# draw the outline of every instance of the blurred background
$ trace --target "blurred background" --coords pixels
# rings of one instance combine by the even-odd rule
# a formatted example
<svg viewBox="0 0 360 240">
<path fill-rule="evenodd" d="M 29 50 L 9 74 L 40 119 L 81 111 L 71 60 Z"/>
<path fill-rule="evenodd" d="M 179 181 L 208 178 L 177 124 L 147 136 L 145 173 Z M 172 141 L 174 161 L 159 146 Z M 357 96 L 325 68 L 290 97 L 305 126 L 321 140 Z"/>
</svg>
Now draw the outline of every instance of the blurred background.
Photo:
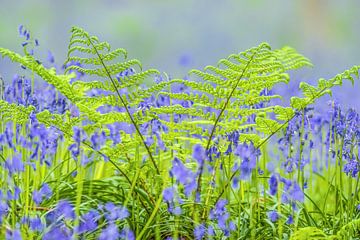
<svg viewBox="0 0 360 240">
<path fill-rule="evenodd" d="M 190 68 L 202 68 L 207 65 L 215 64 L 219 59 L 257 45 L 262 42 L 268 42 L 274 49 L 287 45 L 293 47 L 313 61 L 314 68 L 306 69 L 292 73 L 292 83 L 280 90 L 285 96 L 296 92 L 299 81 L 315 82 L 319 77 L 329 78 L 354 65 L 360 64 L 360 21 L 358 13 L 360 9 L 360 0 L 354 0 L 227 0 L 105 0 L 99 1 L 85 0 L 69 1 L 22 0 L 10 1 L 0 0 L 0 46 L 21 52 L 23 39 L 19 38 L 18 27 L 22 23 L 30 30 L 33 37 L 39 39 L 40 47 L 37 54 L 46 61 L 48 49 L 54 54 L 56 63 L 60 65 L 64 62 L 71 26 L 77 25 L 111 44 L 113 48 L 121 47 L 127 49 L 130 57 L 139 59 L 145 68 L 155 68 L 167 73 L 172 77 L 184 77 Z M 360 85 L 358 81 L 353 88 L 350 83 L 344 83 L 345 87 L 335 89 L 334 96 L 344 105 L 360 109 Z M 19 72 L 19 67 L 6 60 L 0 60 L 0 74 L 9 82 L 14 74 Z"/>
</svg>

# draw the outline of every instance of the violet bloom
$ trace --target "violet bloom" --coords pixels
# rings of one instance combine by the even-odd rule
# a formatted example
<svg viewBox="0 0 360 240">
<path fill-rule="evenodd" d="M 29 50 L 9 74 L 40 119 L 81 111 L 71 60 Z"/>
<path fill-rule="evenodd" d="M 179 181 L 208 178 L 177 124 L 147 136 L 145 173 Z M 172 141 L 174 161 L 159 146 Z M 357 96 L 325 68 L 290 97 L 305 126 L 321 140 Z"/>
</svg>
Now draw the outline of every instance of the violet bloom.
<svg viewBox="0 0 360 240">
<path fill-rule="evenodd" d="M 121 231 L 120 236 L 121 239 L 130 240 L 135 240 L 135 235 L 133 231 L 127 228 L 125 228 Z"/>
<path fill-rule="evenodd" d="M 291 197 L 294 201 L 304 202 L 304 194 L 299 185 L 295 182 L 294 181 L 293 187 L 289 192 L 289 193 Z"/>
<path fill-rule="evenodd" d="M 109 224 L 107 228 L 103 229 L 103 230 L 100 235 L 98 240 L 115 240 L 119 239 L 120 235 L 118 228 L 115 224 L 111 223 L 112 224 Z"/>
<path fill-rule="evenodd" d="M 277 211 L 273 210 L 273 211 L 268 212 L 268 214 L 267 214 L 269 219 L 273 222 L 275 222 L 279 219 L 279 215 L 278 215 Z"/>
<path fill-rule="evenodd" d="M 169 202 L 173 201 L 174 197 L 174 187 L 170 187 L 163 190 L 163 197 L 164 201 Z"/>
<path fill-rule="evenodd" d="M 75 219 L 75 213 L 72 205 L 69 201 L 65 200 L 60 200 L 56 208 L 56 212 L 58 216 L 62 216 L 67 219 Z"/>
<path fill-rule="evenodd" d="M 184 193 L 188 198 L 191 194 L 196 188 L 197 187 L 196 176 L 191 170 L 186 168 L 182 162 L 177 158 L 176 157 L 173 161 L 173 165 L 170 171 L 170 176 L 175 178 L 177 181 L 184 185 Z"/>
<path fill-rule="evenodd" d="M 54 56 L 50 50 L 49 49 L 47 57 L 47 61 L 51 63 L 52 65 L 55 61 L 55 60 Z"/>
<path fill-rule="evenodd" d="M 2 200 L 0 200 L 0 225 L 2 222 L 2 220 L 5 215 L 7 215 L 7 214 L 9 211 L 9 207 L 7 203 L 8 202 L 6 202 Z"/>
<path fill-rule="evenodd" d="M 14 229 L 16 230 L 6 230 L 5 239 L 8 240 L 22 240 L 21 234 L 19 229 Z"/>
<path fill-rule="evenodd" d="M 192 156 L 201 166 L 203 164 L 205 157 L 205 150 L 202 145 L 198 144 L 196 144 L 195 146 L 194 144 Z"/>
<path fill-rule="evenodd" d="M 293 216 L 291 215 L 289 215 L 288 220 L 287 218 L 286 224 L 290 225 L 294 223 Z"/>
<path fill-rule="evenodd" d="M 278 182 L 276 176 L 274 174 L 270 177 L 269 181 L 270 195 L 274 196 L 275 195 L 276 195 L 278 188 Z"/>
<path fill-rule="evenodd" d="M 63 224 L 59 226 L 53 226 L 49 231 L 44 234 L 42 239 L 45 240 L 52 240 L 57 239 L 66 240 L 70 240 L 74 239 L 72 235 L 72 231 L 66 226 Z"/>
<path fill-rule="evenodd" d="M 194 230 L 194 236 L 196 240 L 202 240 L 205 235 L 206 231 L 206 229 L 204 225 L 205 224 L 200 224 L 196 226 Z"/>
<path fill-rule="evenodd" d="M 15 173 L 16 173 L 24 172 L 24 164 L 21 158 L 21 155 L 19 154 L 17 154 L 13 156 L 12 159 L 8 158 L 5 163 L 5 169 L 6 167 L 11 175 Z"/>
<path fill-rule="evenodd" d="M 32 231 L 35 231 L 40 232 L 44 229 L 44 225 L 41 220 L 37 215 L 36 217 L 30 218 L 29 222 L 29 226 Z"/>
<path fill-rule="evenodd" d="M 113 203 L 111 202 L 109 202 L 105 204 L 105 209 L 108 213 L 105 216 L 106 219 L 110 221 L 112 221 L 121 220 L 126 218 L 130 215 L 128 211 L 125 207 L 121 206 L 117 206 Z"/>
<path fill-rule="evenodd" d="M 78 234 L 94 231 L 98 226 L 97 222 L 99 217 L 100 217 L 98 212 L 94 210 L 90 210 L 89 212 L 83 215 L 82 215 L 80 224 L 79 225 L 78 230 Z"/>
<path fill-rule="evenodd" d="M 40 205 L 44 199 L 49 199 L 52 195 L 52 191 L 48 184 L 47 185 L 46 183 L 42 185 L 39 191 L 34 190 L 32 196 L 33 194 L 33 201 L 34 201 L 36 205 Z"/>
</svg>

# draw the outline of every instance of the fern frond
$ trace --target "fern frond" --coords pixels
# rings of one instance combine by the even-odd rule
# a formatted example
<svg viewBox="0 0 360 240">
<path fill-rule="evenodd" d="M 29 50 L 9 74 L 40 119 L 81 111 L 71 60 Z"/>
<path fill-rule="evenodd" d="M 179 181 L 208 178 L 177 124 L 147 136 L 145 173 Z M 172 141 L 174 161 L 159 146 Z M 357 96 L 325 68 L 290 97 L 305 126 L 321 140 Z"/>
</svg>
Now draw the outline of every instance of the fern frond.
<svg viewBox="0 0 360 240">
<path fill-rule="evenodd" d="M 15 104 L 13 103 L 11 104 L 5 101 L 0 99 L 0 110 L 2 118 L 2 121 L 6 122 L 7 121 L 13 121 L 20 124 L 25 123 L 27 122 L 29 117 L 30 113 L 34 111 L 36 109 L 33 106 L 27 107 L 20 105 Z"/>
<path fill-rule="evenodd" d="M 313 103 L 317 99 L 326 94 L 331 94 L 331 88 L 335 86 L 341 86 L 344 79 L 345 80 L 349 80 L 354 85 L 354 77 L 359 78 L 359 73 L 360 65 L 357 66 L 353 66 L 351 69 L 347 70 L 340 74 L 338 74 L 334 77 L 328 80 L 322 78 L 318 80 L 317 86 L 313 86 L 307 83 L 303 82 L 300 83 L 299 87 L 302 91 L 302 92 L 305 97 L 302 98 L 298 97 L 291 97 L 291 106 L 296 109 L 303 109 L 308 105 Z"/>
<path fill-rule="evenodd" d="M 67 67 L 66 72 L 72 71 L 76 71 L 84 73 L 88 75 L 95 75 L 99 77 L 107 78 L 109 80 L 112 87 L 111 91 L 116 95 L 119 100 L 120 106 L 124 108 L 129 122 L 135 127 L 137 135 L 139 136 L 140 142 L 146 150 L 151 161 L 157 173 L 160 173 L 156 163 L 149 148 L 145 142 L 144 136 L 142 134 L 139 129 L 139 122 L 137 121 L 137 117 L 141 117 L 142 113 L 138 113 L 136 118 L 129 110 L 129 102 L 120 94 L 119 90 L 121 89 L 118 82 L 114 80 L 113 76 L 130 68 L 137 66 L 142 71 L 141 62 L 135 59 L 123 62 L 111 63 L 109 62 L 116 60 L 115 57 L 119 56 L 120 53 L 127 54 L 124 50 L 119 49 L 114 52 L 110 52 L 110 45 L 106 42 L 100 42 L 98 38 L 91 36 L 84 30 L 78 27 L 73 27 L 71 31 L 73 36 L 70 39 L 67 62 L 78 59 L 87 66 L 72 65 Z M 87 55 L 88 60 L 85 60 L 86 57 L 70 56 L 76 51 Z M 101 101 L 110 97 L 101 97 L 96 100 L 90 101 L 89 99 L 88 102 L 98 102 L 95 106 L 99 106 Z M 137 75 L 137 80 L 149 74 L 147 73 L 141 75 Z M 131 97 L 134 98 L 141 95 L 139 92 Z M 96 118 L 96 113 L 94 113 L 89 117 Z M 139 99 L 136 101 L 132 101 L 132 103 L 142 101 Z M 118 103 L 115 101 L 110 102 L 113 104 Z M 131 80 L 131 75 L 126 76 Z M 86 102 L 87 108 L 91 108 Z M 94 69 L 93 66 L 100 66 Z M 159 72 L 155 70 L 152 70 L 152 72 Z M 79 41 L 78 39 L 83 39 L 83 41 Z M 131 92 L 129 88 L 127 90 Z"/>
<path fill-rule="evenodd" d="M 313 239 L 317 239 L 321 240 L 321 239 L 325 240 L 327 239 L 327 235 L 322 231 L 319 229 L 315 227 L 306 227 L 298 230 L 291 235 L 290 240 L 300 240 Z"/>
<path fill-rule="evenodd" d="M 352 237 L 358 237 L 360 234 L 360 219 L 355 219 L 345 225 L 337 232 L 336 236 L 340 239 L 349 239 Z"/>
</svg>

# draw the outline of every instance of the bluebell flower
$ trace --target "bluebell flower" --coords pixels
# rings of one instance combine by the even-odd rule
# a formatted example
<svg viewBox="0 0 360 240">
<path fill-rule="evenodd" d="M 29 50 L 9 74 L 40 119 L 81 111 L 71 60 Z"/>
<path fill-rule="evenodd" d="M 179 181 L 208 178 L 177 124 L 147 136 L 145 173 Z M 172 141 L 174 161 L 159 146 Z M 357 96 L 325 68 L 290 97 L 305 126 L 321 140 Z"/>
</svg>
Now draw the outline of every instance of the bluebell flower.
<svg viewBox="0 0 360 240">
<path fill-rule="evenodd" d="M 106 219 L 110 221 L 112 221 L 121 220 L 126 218 L 130 215 L 128 211 L 125 207 L 121 206 L 117 206 L 113 203 L 111 202 L 109 202 L 105 204 L 105 208 L 107 212 L 107 214 L 105 214 Z"/>
<path fill-rule="evenodd" d="M 2 222 L 3 217 L 7 215 L 9 211 L 9 206 L 7 202 L 2 200 L 1 198 L 0 201 L 0 225 Z"/>
<path fill-rule="evenodd" d="M 107 125 L 108 129 L 110 130 L 110 134 L 109 137 L 113 142 L 113 146 L 114 146 L 121 142 L 120 129 L 119 124 L 115 123 L 113 124 L 111 124 Z"/>
<path fill-rule="evenodd" d="M 169 187 L 163 190 L 163 197 L 164 201 L 169 202 L 173 201 L 174 197 L 174 187 Z"/>
<path fill-rule="evenodd" d="M 272 222 L 276 222 L 279 218 L 279 216 L 277 212 L 278 211 L 273 210 L 273 211 L 268 212 L 268 217 Z"/>
<path fill-rule="evenodd" d="M 56 208 L 56 212 L 58 216 L 62 216 L 66 219 L 75 219 L 75 213 L 72 204 L 70 204 L 70 202 L 66 200 L 60 200 L 57 205 Z"/>
<path fill-rule="evenodd" d="M 11 175 L 15 173 L 25 172 L 24 171 L 24 164 L 21 158 L 22 158 L 20 154 L 17 154 L 13 156 L 12 159 L 8 158 L 5 163 L 5 166 L 8 170 Z"/>
<path fill-rule="evenodd" d="M 44 225 L 41 220 L 38 216 L 34 217 L 33 217 L 29 219 L 29 226 L 32 231 L 35 231 L 40 232 L 44 229 Z"/>
<path fill-rule="evenodd" d="M 51 51 L 49 49 L 47 56 L 47 61 L 51 63 L 52 65 L 55 61 L 55 59 Z"/>
<path fill-rule="evenodd" d="M 178 216 L 182 214 L 182 210 L 180 206 L 176 206 L 172 211 L 172 213 L 176 216 Z"/>
<path fill-rule="evenodd" d="M 14 229 L 16 230 L 6 230 L 5 237 L 6 240 L 22 240 L 22 237 L 19 229 Z"/>
<path fill-rule="evenodd" d="M 196 240 L 202 240 L 205 235 L 206 231 L 206 229 L 204 225 L 205 224 L 201 224 L 197 225 L 194 229 L 194 236 Z"/>
<path fill-rule="evenodd" d="M 24 26 L 23 25 L 19 25 L 18 29 L 19 35 L 22 35 L 23 34 L 23 30 Z"/>
<path fill-rule="evenodd" d="M 205 159 L 205 150 L 202 145 L 198 144 L 196 144 L 195 146 L 194 144 L 192 156 L 200 165 L 203 164 L 203 163 Z"/>
<path fill-rule="evenodd" d="M 301 202 L 304 202 L 304 194 L 299 185 L 295 182 L 293 183 L 293 187 L 289 192 L 290 195 L 293 200 Z"/>
<path fill-rule="evenodd" d="M 288 220 L 287 218 L 286 224 L 290 225 L 294 223 L 293 216 L 291 215 L 289 215 Z"/>
<path fill-rule="evenodd" d="M 52 191 L 48 184 L 46 183 L 42 184 L 42 185 L 40 189 L 41 194 L 47 199 L 49 199 L 52 195 Z"/>
<path fill-rule="evenodd" d="M 235 190 L 236 189 L 239 187 L 239 181 L 240 181 L 239 177 L 235 176 L 234 177 L 232 181 L 232 186 Z"/>
<path fill-rule="evenodd" d="M 118 228 L 115 224 L 111 223 L 106 228 L 102 230 L 101 235 L 100 233 L 99 238 L 98 240 L 116 240 L 120 238 L 120 234 Z"/>
<path fill-rule="evenodd" d="M 81 216 L 81 220 L 78 229 L 78 234 L 80 234 L 86 232 L 91 232 L 95 230 L 98 226 L 97 222 L 99 217 L 100 217 L 98 212 L 94 210 L 91 210 L 85 214 Z"/>
<path fill-rule="evenodd" d="M 135 236 L 134 232 L 130 229 L 129 228 L 125 228 L 121 231 L 120 236 L 121 239 L 130 240 L 135 240 Z"/>
<path fill-rule="evenodd" d="M 358 161 L 354 160 L 348 160 L 344 165 L 343 171 L 347 174 L 345 175 L 351 175 L 352 177 L 356 177 L 359 171 L 360 167 L 360 165 Z"/>
<path fill-rule="evenodd" d="M 233 145 L 229 144 L 227 150 L 225 151 L 225 155 L 230 155 L 232 152 L 232 146 Z"/>
<path fill-rule="evenodd" d="M 210 236 L 215 236 L 215 232 L 213 226 L 210 225 L 207 230 L 207 235 Z"/>
<path fill-rule="evenodd" d="M 42 238 L 44 240 L 52 240 L 56 239 L 67 240 L 71 240 L 73 239 L 72 232 L 65 224 L 60 224 L 62 225 L 56 225 L 51 227 L 50 230 L 45 233 Z"/>
<path fill-rule="evenodd" d="M 278 190 L 278 185 L 277 176 L 276 178 L 275 174 L 272 174 L 269 180 L 270 195 L 274 196 L 274 194 L 275 196 Z"/>
<path fill-rule="evenodd" d="M 39 190 L 40 191 L 34 190 L 32 194 L 33 201 L 34 201 L 36 205 L 40 205 L 44 199 L 49 199 L 52 195 L 52 191 L 48 184 L 44 183 L 46 184 L 43 184 Z"/>
<path fill-rule="evenodd" d="M 186 168 L 182 162 L 177 158 L 173 159 L 173 163 L 172 167 L 170 171 L 170 176 L 175 178 L 178 182 L 184 185 L 184 190 L 185 194 L 188 198 L 191 194 L 196 188 L 197 187 L 196 176 L 191 170 Z"/>
</svg>

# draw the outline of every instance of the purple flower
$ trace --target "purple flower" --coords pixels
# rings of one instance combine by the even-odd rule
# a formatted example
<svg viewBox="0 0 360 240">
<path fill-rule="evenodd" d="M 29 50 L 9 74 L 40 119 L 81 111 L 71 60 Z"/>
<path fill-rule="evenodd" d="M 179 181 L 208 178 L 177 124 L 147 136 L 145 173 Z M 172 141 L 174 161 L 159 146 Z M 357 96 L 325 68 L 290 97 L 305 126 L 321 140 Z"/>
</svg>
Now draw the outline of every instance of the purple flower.
<svg viewBox="0 0 360 240">
<path fill-rule="evenodd" d="M 206 231 L 206 229 L 204 225 L 205 224 L 200 224 L 196 226 L 194 230 L 194 236 L 196 240 L 202 240 L 205 235 Z"/>
<path fill-rule="evenodd" d="M 34 201 L 36 205 L 40 205 L 41 204 L 43 195 L 39 192 L 41 191 L 38 191 L 34 190 L 32 194 L 33 201 Z"/>
<path fill-rule="evenodd" d="M 24 172 L 24 164 L 21 158 L 21 155 L 19 154 L 17 154 L 13 156 L 11 160 L 8 158 L 5 163 L 5 166 L 8 170 L 10 174 L 18 173 L 23 172 Z"/>
<path fill-rule="evenodd" d="M 9 207 L 7 203 L 0 198 L 0 223 L 2 223 L 2 219 L 4 215 L 5 216 L 8 213 L 9 209 Z"/>
<path fill-rule="evenodd" d="M 274 210 L 269 212 L 268 211 L 268 215 L 267 213 L 269 219 L 273 222 L 276 222 L 279 218 L 279 217 L 278 213 Z"/>
<path fill-rule="evenodd" d="M 75 211 L 74 213 L 73 206 L 66 200 L 62 200 L 57 203 L 56 211 L 57 215 L 62 216 L 67 219 L 75 219 Z"/>
<path fill-rule="evenodd" d="M 55 59 L 52 53 L 50 52 L 52 51 L 48 51 L 47 59 L 52 65 L 55 61 Z"/>
<path fill-rule="evenodd" d="M 133 231 L 127 228 L 125 228 L 121 231 L 120 236 L 121 239 L 130 240 L 135 240 L 135 235 Z"/>
<path fill-rule="evenodd" d="M 347 175 L 351 174 L 352 177 L 356 177 L 360 169 L 359 162 L 358 162 L 355 160 L 348 160 L 348 162 L 344 164 L 344 168 L 343 170 L 346 174 Z"/>
<path fill-rule="evenodd" d="M 197 187 L 196 176 L 191 170 L 186 168 L 182 162 L 177 158 L 176 157 L 173 161 L 173 165 L 170 171 L 170 176 L 173 177 L 179 182 L 184 185 L 184 191 L 186 196 L 190 196 L 191 194 L 196 188 Z"/>
<path fill-rule="evenodd" d="M 207 230 L 207 235 L 210 236 L 214 236 L 215 234 L 214 228 L 211 226 L 209 226 Z"/>
<path fill-rule="evenodd" d="M 52 240 L 56 239 L 67 240 L 71 240 L 73 239 L 71 230 L 65 225 L 63 224 L 59 226 L 53 226 L 49 231 L 45 233 L 42 239 L 45 240 Z"/>
<path fill-rule="evenodd" d="M 286 224 L 290 225 L 293 224 L 294 220 L 293 221 L 293 216 L 291 215 L 289 215 L 288 220 L 287 218 Z"/>
<path fill-rule="evenodd" d="M 274 196 L 277 192 L 278 188 L 278 182 L 276 177 L 274 174 L 270 177 L 269 181 L 270 195 Z"/>
<path fill-rule="evenodd" d="M 295 182 L 294 181 L 293 187 L 290 191 L 289 193 L 292 199 L 296 201 L 303 202 L 304 202 L 304 194 L 299 185 Z"/>
<path fill-rule="evenodd" d="M 94 230 L 98 227 L 97 221 L 99 217 L 99 213 L 98 212 L 94 210 L 90 210 L 89 212 L 85 214 L 81 217 L 81 221 L 78 228 L 78 233 L 80 234 L 86 232 L 90 232 Z"/>
<path fill-rule="evenodd" d="M 118 228 L 115 224 L 111 223 L 112 224 L 109 224 L 107 228 L 103 229 L 99 237 L 99 240 L 115 240 L 119 239 L 120 235 L 118 229 Z"/>
<path fill-rule="evenodd" d="M 106 219 L 110 221 L 121 220 L 126 218 L 130 215 L 128 211 L 125 207 L 121 206 L 117 206 L 113 203 L 111 202 L 109 202 L 105 204 L 105 208 L 108 213 L 105 215 Z"/>
<path fill-rule="evenodd" d="M 18 29 L 19 35 L 22 35 L 23 34 L 23 30 L 24 26 L 23 25 L 19 25 Z"/>
<path fill-rule="evenodd" d="M 44 228 L 44 227 L 43 223 L 42 223 L 40 218 L 37 215 L 36 217 L 30 218 L 29 223 L 30 228 L 32 231 L 36 231 L 41 232 Z"/>
<path fill-rule="evenodd" d="M 46 183 L 45 183 L 41 186 L 40 191 L 40 193 L 47 199 L 49 199 L 52 195 L 52 191 L 48 184 Z"/>
<path fill-rule="evenodd" d="M 163 193 L 163 197 L 164 201 L 169 202 L 173 201 L 174 197 L 174 187 L 169 187 L 165 189 L 164 189 Z"/>
<path fill-rule="evenodd" d="M 37 204 L 35 205 L 40 205 L 42 202 L 44 198 L 49 199 L 52 195 L 52 191 L 50 187 L 46 183 L 42 185 L 39 191 L 34 190 L 32 195 L 33 197 L 33 201 Z"/>
<path fill-rule="evenodd" d="M 16 230 L 11 231 L 13 230 L 6 230 L 5 239 L 8 240 L 22 240 L 21 234 L 19 229 L 14 229 Z"/>
<path fill-rule="evenodd" d="M 182 210 L 180 206 L 176 206 L 172 211 L 173 214 L 177 216 L 178 216 L 182 214 Z"/>
</svg>

